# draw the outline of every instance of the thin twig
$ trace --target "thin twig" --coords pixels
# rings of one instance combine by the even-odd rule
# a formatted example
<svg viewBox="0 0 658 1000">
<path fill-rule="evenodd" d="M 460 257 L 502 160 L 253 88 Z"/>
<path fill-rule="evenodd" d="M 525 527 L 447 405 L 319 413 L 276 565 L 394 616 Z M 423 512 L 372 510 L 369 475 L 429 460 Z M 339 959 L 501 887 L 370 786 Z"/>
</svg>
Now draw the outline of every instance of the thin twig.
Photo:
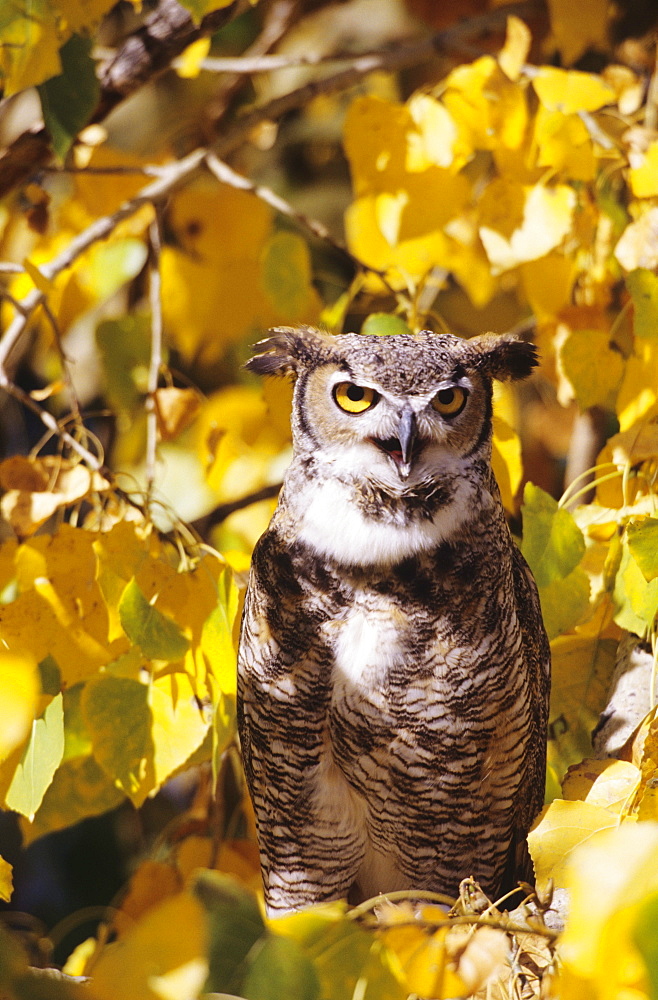
<svg viewBox="0 0 658 1000">
<path fill-rule="evenodd" d="M 311 54 L 291 56 L 276 54 L 266 54 L 259 56 L 217 57 L 207 57 L 199 63 L 201 70 L 218 73 L 255 74 L 293 68 L 339 65 L 372 59 L 378 61 L 382 55 L 381 51 L 374 50 L 361 53 L 350 53 L 327 55 Z M 178 59 L 173 63 L 174 69 L 182 61 Z"/>
<path fill-rule="evenodd" d="M 63 347 L 61 331 L 57 320 L 47 300 L 43 300 L 42 307 L 52 329 L 57 352 L 59 357 L 63 380 L 66 387 L 72 414 L 75 423 L 78 427 L 82 426 L 82 418 L 79 403 L 73 382 L 67 358 Z"/>
<path fill-rule="evenodd" d="M 262 185 L 255 184 L 245 176 L 238 173 L 211 151 L 206 155 L 206 163 L 209 169 L 219 181 L 232 187 L 252 194 L 269 205 L 277 211 L 296 222 L 318 238 L 326 242 L 349 258 L 356 268 L 377 274 L 386 285 L 385 273 L 366 264 L 354 255 L 340 239 L 332 234 L 326 226 L 318 220 L 313 219 L 296 210 L 292 205 L 271 189 Z M 387 285 L 394 295 L 394 290 Z"/>
<path fill-rule="evenodd" d="M 207 151 L 201 147 L 173 165 L 159 178 L 142 189 L 136 196 L 122 204 L 115 212 L 97 219 L 73 239 L 64 250 L 50 261 L 40 266 L 40 270 L 46 281 L 51 281 L 71 266 L 82 253 L 95 243 L 107 238 L 120 222 L 136 213 L 143 205 L 156 202 L 167 196 L 175 186 L 195 172 L 203 162 Z M 25 328 L 30 317 L 45 298 L 45 293 L 36 288 L 18 303 L 19 313 L 11 323 L 0 342 L 0 387 L 8 380 L 7 371 L 8 360 Z"/>
<path fill-rule="evenodd" d="M 62 427 L 51 413 L 43 408 L 24 390 L 7 379 L 3 372 L 0 372 L 0 387 L 36 414 L 41 421 L 62 443 L 66 444 L 82 458 L 88 467 L 104 475 L 108 474 L 101 460 L 81 444 L 78 440 Z"/>
<path fill-rule="evenodd" d="M 364 76 L 374 71 L 394 72 L 429 60 L 440 53 L 457 49 L 473 36 L 504 24 L 510 15 L 528 16 L 544 8 L 541 0 L 521 0 L 470 19 L 464 20 L 453 26 L 432 36 L 417 39 L 382 52 L 355 58 L 351 66 L 331 76 L 309 82 L 245 114 L 225 138 L 214 145 L 214 151 L 220 156 L 224 156 L 241 144 L 253 129 L 264 121 L 279 119 L 284 115 L 308 103 L 316 97 L 349 89 L 359 83 Z"/>
<path fill-rule="evenodd" d="M 155 216 L 149 230 L 150 247 L 149 296 L 151 311 L 151 350 L 148 380 L 148 393 L 145 406 L 147 421 L 146 464 L 146 482 L 147 504 L 149 506 L 155 482 L 158 434 L 156 400 L 156 394 L 162 362 L 163 324 L 160 263 L 162 239 L 159 212 L 157 206 Z"/>
<path fill-rule="evenodd" d="M 281 489 L 283 483 L 269 485 L 236 500 L 219 505 L 207 515 L 197 520 L 192 527 L 201 535 L 216 525 L 221 523 L 233 513 L 259 502 L 276 497 Z"/>
</svg>

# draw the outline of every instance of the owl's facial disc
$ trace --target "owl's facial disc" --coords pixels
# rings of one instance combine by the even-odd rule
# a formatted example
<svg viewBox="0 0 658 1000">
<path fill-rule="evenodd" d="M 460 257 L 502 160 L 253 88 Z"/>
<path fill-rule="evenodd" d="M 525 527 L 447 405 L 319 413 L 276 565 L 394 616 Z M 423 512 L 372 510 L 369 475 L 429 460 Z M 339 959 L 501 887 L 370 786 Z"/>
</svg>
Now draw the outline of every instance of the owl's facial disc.
<svg viewBox="0 0 658 1000">
<path fill-rule="evenodd" d="M 371 438 L 377 447 L 389 456 L 394 462 L 402 479 L 406 479 L 409 474 L 413 458 L 418 450 L 415 446 L 417 442 L 417 428 L 416 417 L 411 408 L 407 407 L 402 411 L 398 428 L 398 436 L 385 439 Z"/>
</svg>

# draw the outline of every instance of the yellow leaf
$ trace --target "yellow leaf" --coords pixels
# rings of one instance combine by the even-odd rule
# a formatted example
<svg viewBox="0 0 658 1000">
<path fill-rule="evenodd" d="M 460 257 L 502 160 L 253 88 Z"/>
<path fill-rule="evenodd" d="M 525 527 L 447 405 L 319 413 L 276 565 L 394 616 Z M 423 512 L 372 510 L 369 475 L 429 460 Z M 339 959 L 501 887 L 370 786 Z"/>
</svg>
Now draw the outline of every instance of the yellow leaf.
<svg viewBox="0 0 658 1000">
<path fill-rule="evenodd" d="M 258 329 L 286 318 L 275 312 L 262 287 L 261 253 L 271 232 L 272 209 L 248 193 L 204 180 L 188 186 L 174 197 L 168 218 L 177 244 L 163 248 L 161 259 L 164 320 L 174 342 L 187 360 L 203 364 L 215 362 L 225 351 L 230 343 Z"/>
<path fill-rule="evenodd" d="M 59 49 L 64 40 L 57 28 L 55 10 L 41 0 L 36 3 L 26 3 L 24 9 L 18 6 L 4 16 L 0 37 L 0 74 L 3 79 L 4 96 L 8 97 L 20 91 L 37 85 L 62 72 Z"/>
<path fill-rule="evenodd" d="M 79 32 L 83 29 L 89 28 L 98 23 L 101 19 L 113 6 L 113 0 L 57 0 L 57 9 L 65 21 L 67 27 L 70 32 Z"/>
<path fill-rule="evenodd" d="M 627 359 L 624 374 L 617 398 L 616 406 L 621 432 L 635 430 L 640 441 L 646 433 L 651 433 L 649 420 L 658 415 L 658 341 L 636 338 L 633 349 L 633 354 Z M 641 429 L 642 422 L 647 426 L 647 432 Z"/>
<path fill-rule="evenodd" d="M 405 166 L 409 172 L 421 172 L 433 165 L 448 169 L 452 164 L 454 157 L 453 150 L 458 138 L 458 128 L 448 110 L 436 98 L 424 93 L 417 93 L 410 98 L 407 107 L 417 129 L 407 131 L 407 152 Z"/>
<path fill-rule="evenodd" d="M 560 997 L 564 1000 L 581 1000 L 585 997 L 595 1000 L 615 1000 L 622 997 L 644 1000 L 650 993 L 648 971 L 638 947 L 644 907 L 655 902 L 658 891 L 658 823 L 624 824 L 619 828 L 602 833 L 591 842 L 575 851 L 567 869 L 566 883 L 570 894 L 569 912 L 559 948 L 562 964 Z M 647 928 L 655 941 L 655 915 Z"/>
<path fill-rule="evenodd" d="M 547 109 L 560 112 L 565 115 L 575 114 L 579 112 L 593 112 L 604 106 L 615 102 L 615 93 L 612 87 L 602 78 L 596 75 L 573 70 L 568 71 L 554 67 L 543 66 L 539 69 L 532 82 L 540 101 Z"/>
<path fill-rule="evenodd" d="M 0 761 L 6 759 L 29 735 L 36 712 L 41 689 L 36 662 L 26 655 L 19 655 L 3 650 L 0 654 Z"/>
<path fill-rule="evenodd" d="M 94 967 L 89 991 L 100 1000 L 117 1000 L 117 996 L 129 997 L 133 1000 L 152 1000 L 172 997 L 172 977 L 181 976 L 189 983 L 191 977 L 194 982 L 194 992 L 178 996 L 195 997 L 202 985 L 201 966 L 207 975 L 207 950 L 208 934 L 202 905 L 186 893 L 181 893 L 151 910 L 127 933 L 117 942 L 106 947 Z"/>
<path fill-rule="evenodd" d="M 525 94 L 522 88 L 508 78 L 492 56 L 483 56 L 472 63 L 460 66 L 453 70 L 444 81 L 443 103 L 455 121 L 460 132 L 460 143 L 456 150 L 455 166 L 462 166 L 475 150 L 492 150 L 499 146 L 513 150 L 518 149 L 524 140 L 528 118 L 528 112 Z"/>
<path fill-rule="evenodd" d="M 539 320 L 552 319 L 566 306 L 571 302 L 571 295 L 577 271 L 573 258 L 567 254 L 554 251 L 536 260 L 522 263 L 519 269 L 524 291 L 533 312 Z"/>
<path fill-rule="evenodd" d="M 528 842 L 536 876 L 538 891 L 545 892 L 551 879 L 557 887 L 565 887 L 568 867 L 571 856 L 578 846 L 588 842 L 599 832 L 617 826 L 617 817 L 607 809 L 584 802 L 556 799 L 543 810 L 530 832 Z"/>
<path fill-rule="evenodd" d="M 654 140 L 643 155 L 643 162 L 639 165 L 631 167 L 629 171 L 629 180 L 631 188 L 635 196 L 641 198 L 646 198 L 658 195 L 658 140 Z"/>
<path fill-rule="evenodd" d="M 201 406 L 201 401 L 198 393 L 191 389 L 182 389 L 171 386 L 157 389 L 154 395 L 154 399 L 160 440 L 169 441 L 175 438 L 185 430 L 194 420 Z"/>
<path fill-rule="evenodd" d="M 67 959 L 62 969 L 65 975 L 70 976 L 85 976 L 90 959 L 92 959 L 98 947 L 98 943 L 95 937 L 90 937 L 85 940 L 75 947 Z"/>
<path fill-rule="evenodd" d="M 152 716 L 151 738 L 153 745 L 153 758 L 155 773 L 155 781 L 158 786 L 164 783 L 171 773 L 184 763 L 201 744 L 210 726 L 198 705 L 188 676 L 183 673 L 169 673 L 155 680 L 150 685 L 148 701 Z"/>
<path fill-rule="evenodd" d="M 400 104 L 370 96 L 357 98 L 349 106 L 344 125 L 344 148 L 350 167 L 352 181 L 356 196 L 371 192 L 394 191 L 404 186 L 406 171 L 406 133 L 415 131 L 412 117 L 408 108 Z"/>
<path fill-rule="evenodd" d="M 593 329 L 587 330 L 571 329 L 565 324 L 559 324 L 557 333 L 563 332 L 565 336 L 559 337 L 558 368 L 566 383 L 561 385 L 558 397 L 561 404 L 566 406 L 575 398 L 582 411 L 597 406 L 607 409 L 613 409 L 616 397 L 624 372 L 624 360 L 620 352 L 610 346 L 610 334 L 606 331 Z"/>
<path fill-rule="evenodd" d="M 538 148 L 537 165 L 541 167 L 549 167 L 556 171 L 563 171 L 570 181 L 592 181 L 596 175 L 597 163 L 591 137 L 584 123 L 577 114 L 564 115 L 561 111 L 549 109 L 540 105 L 535 119 L 534 136 Z"/>
<path fill-rule="evenodd" d="M 32 280 L 36 288 L 46 296 L 52 291 L 52 283 L 43 274 L 36 265 L 33 264 L 28 258 L 24 258 L 23 263 L 23 267 Z"/>
<path fill-rule="evenodd" d="M 532 40 L 531 32 L 527 25 L 518 17 L 512 15 L 507 18 L 506 36 L 504 45 L 498 56 L 499 65 L 507 77 L 514 82 L 518 80 L 528 56 Z"/>
<path fill-rule="evenodd" d="M 513 513 L 516 509 L 516 497 L 521 484 L 523 473 L 520 438 L 514 429 L 499 416 L 493 415 L 492 466 L 501 494 L 501 498 L 505 509 Z"/>
<path fill-rule="evenodd" d="M 148 859 L 141 862 L 131 877 L 126 894 L 112 916 L 112 925 L 119 936 L 123 936 L 150 911 L 168 899 L 178 894 L 182 888 L 180 876 L 172 865 Z"/>
<path fill-rule="evenodd" d="M 570 0 L 547 0 L 553 37 L 562 56 L 562 61 L 568 65 L 574 63 L 591 47 L 606 52 L 609 46 L 609 40 L 607 35 L 609 6 L 606 0 L 583 0 L 576 5 Z"/>
<path fill-rule="evenodd" d="M 630 272 L 638 268 L 643 268 L 654 271 L 658 266 L 658 207 L 649 207 L 638 219 L 627 226 L 615 247 L 614 255 L 625 270 Z"/>
<path fill-rule="evenodd" d="M 187 47 L 176 62 L 175 66 L 178 76 L 184 79 L 196 78 L 199 74 L 203 60 L 207 57 L 210 50 L 211 41 L 210 37 L 205 37 L 197 40 Z"/>
<path fill-rule="evenodd" d="M 550 187 L 539 184 L 532 186 L 520 186 L 512 181 L 498 179 L 488 185 L 480 204 L 480 235 L 493 269 L 500 272 L 513 268 L 521 263 L 542 257 L 560 244 L 571 228 L 576 199 L 573 189 L 565 185 Z"/>
<path fill-rule="evenodd" d="M 553 678 L 551 697 L 549 755 L 554 765 L 562 772 L 566 767 L 592 754 L 591 733 L 605 705 L 616 657 L 617 640 L 598 633 L 601 625 L 593 636 L 579 633 L 559 636 L 552 644 Z"/>
<path fill-rule="evenodd" d="M 581 800 L 593 805 L 605 808 L 618 815 L 629 805 L 633 795 L 639 784 L 641 776 L 639 769 L 633 764 L 627 761 L 610 759 L 595 759 L 591 758 L 569 768 L 562 784 L 563 799 L 572 801 Z"/>
<path fill-rule="evenodd" d="M 275 466 L 280 464 L 281 449 L 289 442 L 289 431 L 281 421 L 273 423 L 267 419 L 267 410 L 260 391 L 257 387 L 232 386 L 216 393 L 209 399 L 198 420 L 197 442 L 202 462 L 206 466 L 209 483 L 217 492 L 219 499 L 233 499 L 260 488 L 269 482 L 276 482 Z M 209 437 L 214 448 L 208 448 Z"/>
<path fill-rule="evenodd" d="M 7 903 L 10 902 L 11 896 L 13 892 L 13 887 L 12 866 L 0 856 L 0 899 Z"/>
</svg>

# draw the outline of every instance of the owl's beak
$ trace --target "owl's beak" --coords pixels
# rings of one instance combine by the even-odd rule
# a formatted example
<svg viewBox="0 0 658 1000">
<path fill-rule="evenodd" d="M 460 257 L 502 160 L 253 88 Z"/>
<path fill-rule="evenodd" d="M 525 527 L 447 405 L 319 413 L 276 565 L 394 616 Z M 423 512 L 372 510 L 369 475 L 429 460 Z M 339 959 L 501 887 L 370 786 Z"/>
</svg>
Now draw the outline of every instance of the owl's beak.
<svg viewBox="0 0 658 1000">
<path fill-rule="evenodd" d="M 402 412 L 400 419 L 398 434 L 398 438 L 400 443 L 401 461 L 399 463 L 399 470 L 402 478 L 406 479 L 410 471 L 413 452 L 413 448 L 417 435 L 417 428 L 416 417 L 413 411 L 409 408 L 405 408 Z"/>
</svg>

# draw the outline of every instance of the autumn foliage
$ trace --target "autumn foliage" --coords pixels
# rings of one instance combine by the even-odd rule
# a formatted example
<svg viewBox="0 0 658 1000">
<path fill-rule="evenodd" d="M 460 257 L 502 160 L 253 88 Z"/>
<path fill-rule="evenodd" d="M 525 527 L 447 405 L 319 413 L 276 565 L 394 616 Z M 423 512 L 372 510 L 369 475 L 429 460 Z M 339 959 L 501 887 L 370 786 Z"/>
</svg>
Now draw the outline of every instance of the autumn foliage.
<svg viewBox="0 0 658 1000">
<path fill-rule="evenodd" d="M 0 929 L 0 994 L 14 1000 L 41 996 L 178 1000 L 228 994 L 252 1000 L 392 1000 L 464 997 L 656 1000 L 658 989 L 658 104 L 650 3 L 635 34 L 603 0 L 437 5 L 379 0 L 374 19 L 365 0 L 336 5 L 163 0 L 155 7 L 101 0 L 23 0 L 0 12 L 0 292 L 3 459 L 0 463 L 0 805 L 16 816 L 24 847 L 90 817 L 140 808 L 178 780 L 194 790 L 179 818 L 155 836 L 95 932 L 69 954 L 61 976 L 45 979 L 19 935 Z M 235 665 L 240 606 L 251 549 L 269 519 L 290 452 L 290 386 L 258 383 L 241 366 L 268 325 L 306 323 L 385 336 L 427 328 L 464 335 L 510 330 L 539 344 L 541 368 L 526 387 L 496 389 L 493 462 L 512 527 L 537 581 L 554 660 L 546 806 L 528 839 L 538 881 L 506 909 L 466 879 L 457 901 L 401 893 L 351 909 L 340 902 L 268 922 L 262 915 L 257 845 L 235 737 Z M 12 906 L 12 864 L 0 857 L 0 897 Z M 566 927 L 558 933 L 554 909 L 567 891 Z M 153 29 L 139 73 L 129 60 Z"/>
</svg>

